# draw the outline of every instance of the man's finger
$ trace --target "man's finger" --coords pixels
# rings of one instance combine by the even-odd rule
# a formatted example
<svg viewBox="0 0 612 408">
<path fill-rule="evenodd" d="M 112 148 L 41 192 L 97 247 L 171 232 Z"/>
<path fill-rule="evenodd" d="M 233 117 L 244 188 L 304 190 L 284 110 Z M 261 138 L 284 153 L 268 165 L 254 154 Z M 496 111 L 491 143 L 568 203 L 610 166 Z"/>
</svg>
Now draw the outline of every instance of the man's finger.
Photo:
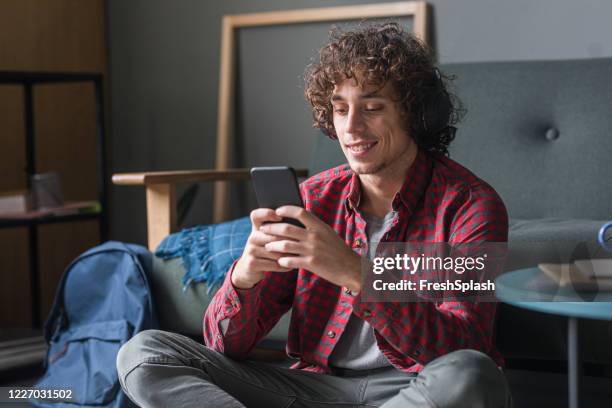
<svg viewBox="0 0 612 408">
<path fill-rule="evenodd" d="M 256 247 L 253 250 L 252 255 L 256 258 L 260 259 L 264 259 L 276 261 L 280 258 L 284 256 L 290 256 L 291 254 L 279 252 L 274 252 L 266 250 L 268 249 Z"/>
<path fill-rule="evenodd" d="M 282 220 L 282 217 L 278 216 L 273 209 L 265 208 L 258 208 L 250 212 L 250 218 L 254 229 L 258 229 L 264 222 L 268 221 L 273 222 L 277 222 Z"/>
<path fill-rule="evenodd" d="M 304 240 L 306 236 L 306 230 L 303 228 L 289 224 L 280 222 L 282 223 L 273 223 L 262 225 L 258 230 L 264 233 L 282 237 L 290 238 L 299 241 Z"/>
<path fill-rule="evenodd" d="M 305 257 L 301 256 L 284 256 L 275 261 L 282 267 L 293 269 L 297 269 L 301 268 L 309 270 L 309 266 L 306 261 Z"/>
<path fill-rule="evenodd" d="M 280 240 L 278 241 L 274 241 L 266 244 L 264 248 L 268 251 L 277 253 L 294 254 L 299 255 L 303 254 L 304 249 L 302 244 L 298 242 L 289 240 Z"/>
<path fill-rule="evenodd" d="M 298 220 L 307 228 L 311 228 L 316 226 L 321 221 L 315 216 L 311 214 L 303 208 L 301 207 L 290 205 L 282 206 L 276 209 L 276 214 L 282 217 L 286 217 L 293 218 Z"/>
<path fill-rule="evenodd" d="M 258 230 L 251 233 L 250 240 L 251 243 L 257 246 L 263 247 L 265 244 L 282 239 L 281 237 L 274 235 L 267 234 L 263 232 Z"/>
</svg>

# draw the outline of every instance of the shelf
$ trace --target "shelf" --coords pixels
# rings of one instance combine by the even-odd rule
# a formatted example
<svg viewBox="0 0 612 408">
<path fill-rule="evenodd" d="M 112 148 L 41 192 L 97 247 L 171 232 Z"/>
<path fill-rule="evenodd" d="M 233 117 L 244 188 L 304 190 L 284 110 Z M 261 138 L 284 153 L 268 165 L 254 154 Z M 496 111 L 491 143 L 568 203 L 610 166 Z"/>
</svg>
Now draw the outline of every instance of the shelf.
<svg viewBox="0 0 612 408">
<path fill-rule="evenodd" d="M 54 72 L 36 72 L 32 71 L 28 72 L 20 71 L 0 71 L 0 82 L 5 84 L 10 83 L 20 84 L 27 83 L 63 82 L 99 81 L 102 79 L 102 74 L 86 73 Z"/>
<path fill-rule="evenodd" d="M 95 201 L 86 201 L 84 202 L 69 202 L 60 207 L 50 209 L 31 211 L 23 213 L 0 213 L 0 228 L 5 228 L 14 227 L 55 223 L 60 222 L 65 222 L 99 218 L 102 212 L 99 202 Z"/>
<path fill-rule="evenodd" d="M 101 242 L 107 241 L 107 182 L 105 128 L 104 103 L 104 75 L 99 73 L 85 72 L 4 71 L 0 71 L 0 84 L 21 85 L 23 89 L 23 106 L 25 130 L 25 146 L 26 150 L 25 171 L 30 189 L 30 177 L 37 173 L 36 158 L 35 99 L 35 88 L 38 84 L 82 82 L 91 82 L 93 86 L 93 96 L 95 103 L 95 123 L 97 142 L 98 193 L 96 202 L 72 207 L 73 203 L 48 211 L 32 211 L 18 214 L 0 213 L 0 228 L 28 227 L 28 249 L 30 280 L 30 294 L 32 305 L 32 327 L 40 328 L 42 323 L 40 305 L 40 275 L 38 253 L 38 226 L 42 224 L 61 223 L 82 220 L 99 220 Z"/>
</svg>

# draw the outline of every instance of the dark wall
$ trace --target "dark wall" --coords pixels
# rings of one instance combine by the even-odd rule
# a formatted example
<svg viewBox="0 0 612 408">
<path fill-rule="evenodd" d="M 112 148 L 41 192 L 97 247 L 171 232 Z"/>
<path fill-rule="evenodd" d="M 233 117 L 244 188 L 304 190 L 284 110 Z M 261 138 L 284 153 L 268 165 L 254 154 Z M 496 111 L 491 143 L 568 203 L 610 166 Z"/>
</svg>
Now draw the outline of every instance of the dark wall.
<svg viewBox="0 0 612 408">
<path fill-rule="evenodd" d="M 211 2 L 188 0 L 165 1 L 161 0 L 108 0 L 109 49 L 112 105 L 112 172 L 214 167 L 221 19 L 221 15 L 287 9 L 290 3 L 272 0 Z M 579 2 L 567 0 L 460 0 L 433 0 L 433 42 L 441 63 L 476 61 L 586 58 L 612 55 L 612 28 L 608 21 L 612 13 L 612 2 L 591 0 Z M 301 102 L 301 76 L 308 59 L 325 39 L 326 26 L 316 24 L 306 26 L 241 29 L 237 37 L 239 45 L 237 111 L 241 119 L 238 124 L 239 149 L 237 155 L 241 165 L 287 164 L 299 167 L 307 166 L 312 143 L 309 113 L 306 104 Z M 144 191 L 138 188 L 113 187 L 112 235 L 116 239 L 144 243 L 146 238 Z M 194 206 L 185 224 L 205 223 L 211 220 L 212 187 L 202 184 Z M 293 0 L 290 8 L 303 8 L 370 3 L 375 0 L 351 1 Z M 252 203 L 248 201 L 234 208 L 236 217 L 247 210 Z M 270 100 L 264 100 L 271 83 L 278 83 Z M 276 47 L 281 47 L 283 58 L 271 52 Z"/>
</svg>

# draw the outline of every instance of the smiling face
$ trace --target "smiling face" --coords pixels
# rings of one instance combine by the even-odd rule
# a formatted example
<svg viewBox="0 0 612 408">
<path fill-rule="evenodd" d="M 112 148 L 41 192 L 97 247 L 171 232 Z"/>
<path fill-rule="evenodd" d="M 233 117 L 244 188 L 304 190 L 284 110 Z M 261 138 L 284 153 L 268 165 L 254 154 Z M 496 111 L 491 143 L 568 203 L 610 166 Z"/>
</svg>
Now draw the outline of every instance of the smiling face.
<svg viewBox="0 0 612 408">
<path fill-rule="evenodd" d="M 361 175 L 383 175 L 387 172 L 400 171 L 405 170 L 411 162 L 410 158 L 416 154 L 416 145 L 404 127 L 404 119 L 395 100 L 394 91 L 392 85 L 388 83 L 381 89 L 375 86 L 360 87 L 355 79 L 346 79 L 334 87 L 331 99 L 333 110 L 333 124 L 342 149 L 352 170 Z"/>
</svg>

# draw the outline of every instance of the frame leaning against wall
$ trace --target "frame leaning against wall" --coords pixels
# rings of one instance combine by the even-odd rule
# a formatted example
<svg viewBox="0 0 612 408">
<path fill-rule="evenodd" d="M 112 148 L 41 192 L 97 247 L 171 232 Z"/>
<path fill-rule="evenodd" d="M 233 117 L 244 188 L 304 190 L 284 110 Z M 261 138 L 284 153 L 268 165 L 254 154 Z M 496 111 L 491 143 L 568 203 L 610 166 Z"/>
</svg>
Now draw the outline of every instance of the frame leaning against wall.
<svg viewBox="0 0 612 408">
<path fill-rule="evenodd" d="M 216 170 L 221 171 L 229 170 L 234 127 L 234 92 L 236 52 L 235 47 L 235 33 L 238 28 L 322 22 L 336 22 L 374 18 L 403 17 L 412 17 L 413 21 L 412 27 L 414 34 L 426 43 L 428 42 L 428 24 L 429 6 L 425 1 L 410 1 L 387 3 L 281 11 L 231 15 L 224 16 L 222 22 L 220 77 L 219 82 L 216 162 Z M 215 181 L 213 221 L 217 223 L 228 218 L 228 207 L 229 189 L 226 181 Z"/>
<path fill-rule="evenodd" d="M 410 1 L 369 5 L 334 7 L 235 15 L 228 15 L 223 18 L 218 109 L 218 129 L 217 136 L 216 169 L 171 171 L 161 171 L 114 174 L 112 178 L 115 185 L 145 186 L 146 192 L 147 236 L 148 247 L 151 251 L 155 250 L 163 238 L 177 229 L 176 188 L 178 184 L 204 181 L 215 182 L 215 188 L 213 221 L 217 223 L 228 218 L 229 191 L 227 181 L 249 180 L 250 176 L 249 169 L 229 168 L 233 136 L 234 110 L 235 52 L 235 33 L 237 28 L 324 22 L 340 22 L 350 20 L 362 20 L 370 18 L 411 17 L 413 22 L 412 27 L 415 34 L 427 43 L 428 4 L 423 1 Z M 306 176 L 308 171 L 296 169 L 298 176 Z"/>
</svg>

